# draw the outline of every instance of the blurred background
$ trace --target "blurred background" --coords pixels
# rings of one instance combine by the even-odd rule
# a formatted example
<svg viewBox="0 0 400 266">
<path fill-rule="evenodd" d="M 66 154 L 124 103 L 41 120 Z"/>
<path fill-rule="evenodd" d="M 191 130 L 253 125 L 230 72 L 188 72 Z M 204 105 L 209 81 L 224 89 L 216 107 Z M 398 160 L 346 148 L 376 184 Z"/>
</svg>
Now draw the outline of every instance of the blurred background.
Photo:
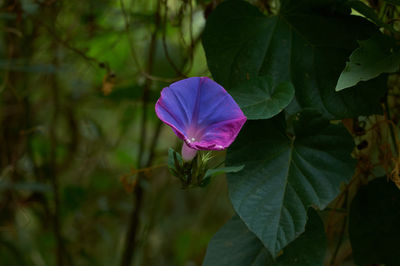
<svg viewBox="0 0 400 266">
<path fill-rule="evenodd" d="M 170 175 L 166 166 L 168 148 L 173 147 L 179 150 L 181 143 L 171 130 L 157 119 L 153 108 L 162 88 L 175 81 L 189 76 L 210 76 L 201 42 L 201 35 L 207 16 L 219 1 L 196 0 L 0 0 L 0 265 L 128 265 L 131 259 L 134 265 L 201 265 L 209 239 L 234 213 L 228 199 L 225 180 L 222 176 L 216 179 L 205 189 L 182 190 L 179 181 Z M 225 152 L 215 153 L 217 162 L 223 160 Z"/>
</svg>

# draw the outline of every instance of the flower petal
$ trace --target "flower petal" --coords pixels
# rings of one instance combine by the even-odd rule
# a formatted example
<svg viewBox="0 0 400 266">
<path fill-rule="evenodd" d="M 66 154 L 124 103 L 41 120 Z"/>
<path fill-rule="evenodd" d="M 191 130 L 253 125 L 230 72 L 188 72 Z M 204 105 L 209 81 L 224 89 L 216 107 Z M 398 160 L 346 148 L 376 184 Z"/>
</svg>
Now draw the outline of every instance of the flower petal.
<svg viewBox="0 0 400 266">
<path fill-rule="evenodd" d="M 241 128 L 245 122 L 246 118 L 241 110 L 231 96 L 227 93 L 223 87 L 206 77 L 194 77 L 176 82 L 167 87 L 162 90 L 160 99 L 156 102 L 156 112 L 159 118 L 173 129 L 177 136 L 184 140 L 189 147 L 199 150 L 221 150 L 226 148 L 233 142 Z"/>
</svg>

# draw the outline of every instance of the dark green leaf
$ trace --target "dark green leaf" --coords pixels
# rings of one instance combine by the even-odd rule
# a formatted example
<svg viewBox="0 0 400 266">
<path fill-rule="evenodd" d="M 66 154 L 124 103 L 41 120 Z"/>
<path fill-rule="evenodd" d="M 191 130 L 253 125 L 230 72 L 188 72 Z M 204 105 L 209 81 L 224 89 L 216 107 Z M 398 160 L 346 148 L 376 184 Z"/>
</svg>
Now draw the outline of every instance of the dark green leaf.
<svg viewBox="0 0 400 266">
<path fill-rule="evenodd" d="M 230 90 L 230 93 L 237 102 L 249 120 L 250 119 L 268 119 L 280 113 L 290 103 L 294 96 L 294 89 L 291 83 L 287 82 L 276 84 L 271 77 L 264 76 L 262 77 L 258 77 L 241 83 Z"/>
<path fill-rule="evenodd" d="M 227 156 L 227 165 L 245 164 L 245 168 L 241 172 L 228 174 L 228 181 L 231 200 L 236 211 L 250 229 L 259 237 L 274 256 L 283 248 L 303 232 L 306 221 L 306 210 L 312 205 L 322 209 L 332 200 L 336 197 L 340 190 L 340 184 L 349 180 L 353 173 L 355 164 L 350 155 L 354 145 L 351 137 L 342 126 L 332 124 L 316 115 L 306 114 L 299 114 L 293 127 L 295 136 L 288 137 L 281 121 L 275 119 L 247 122 L 237 139 L 228 151 Z"/>
<path fill-rule="evenodd" d="M 400 49 L 391 38 L 381 34 L 378 34 L 365 41 L 360 41 L 359 47 L 354 51 L 350 57 L 350 60 L 341 74 L 338 80 L 335 91 L 339 91 L 351 87 L 362 81 L 366 81 L 376 77 L 382 73 L 392 73 L 398 71 L 400 63 Z"/>
<path fill-rule="evenodd" d="M 323 223 L 316 212 L 309 210 L 309 220 L 306 226 L 305 232 L 297 239 L 290 244 L 283 250 L 283 254 L 274 261 L 267 249 L 263 245 L 261 241 L 250 231 L 239 217 L 235 216 L 214 236 L 209 245 L 203 264 L 205 266 L 222 266 L 226 265 L 233 266 L 252 265 L 257 266 L 300 265 L 315 266 L 323 264 L 326 247 L 326 240 Z"/>
<path fill-rule="evenodd" d="M 240 171 L 245 167 L 242 165 L 240 166 L 222 167 L 223 168 L 208 169 L 205 175 L 205 177 L 211 177 L 219 175 L 225 173 L 235 173 Z"/>
<path fill-rule="evenodd" d="M 395 30 L 389 25 L 383 22 L 379 17 L 375 10 L 371 8 L 361 1 L 356 0 L 352 1 L 348 1 L 347 4 L 352 8 L 364 16 L 372 21 L 377 25 L 380 27 L 383 27 L 391 31 Z"/>
<path fill-rule="evenodd" d="M 400 265 L 399 249 L 400 245 L 400 228 L 399 224 L 400 218 L 400 190 L 390 181 L 384 177 L 373 180 L 367 185 L 361 188 L 352 202 L 350 210 L 349 225 L 349 233 L 355 261 L 358 265 L 384 264 L 389 266 Z"/>
<path fill-rule="evenodd" d="M 203 42 L 209 68 L 215 80 L 229 90 L 243 81 L 261 76 L 270 75 L 278 85 L 281 81 L 291 81 L 296 91 L 296 99 L 301 108 L 316 108 L 327 118 L 337 118 L 350 117 L 375 113 L 380 110 L 379 97 L 385 91 L 376 89 L 376 84 L 365 84 L 364 88 L 354 87 L 349 94 L 335 93 L 334 89 L 340 74 L 350 53 L 357 47 L 357 40 L 367 38 L 376 32 L 376 27 L 362 17 L 349 15 L 351 9 L 340 5 L 340 1 L 316 1 L 308 0 L 302 1 L 289 0 L 282 1 L 279 14 L 271 17 L 266 17 L 255 7 L 244 1 L 227 1 L 218 6 L 208 19 L 203 37 Z M 384 87 L 384 81 L 377 87 Z M 365 104 L 374 108 L 364 108 Z"/>
<path fill-rule="evenodd" d="M 205 174 L 201 184 L 201 186 L 205 186 L 208 185 L 211 180 L 211 178 L 221 174 L 228 173 L 233 173 L 241 171 L 244 167 L 244 165 L 240 165 L 242 166 L 221 167 L 223 168 L 208 169 Z"/>
<path fill-rule="evenodd" d="M 168 167 L 170 170 L 172 169 L 176 171 L 179 171 L 181 168 L 183 164 L 183 161 L 181 155 L 173 149 L 171 148 L 169 148 L 168 153 Z"/>
</svg>

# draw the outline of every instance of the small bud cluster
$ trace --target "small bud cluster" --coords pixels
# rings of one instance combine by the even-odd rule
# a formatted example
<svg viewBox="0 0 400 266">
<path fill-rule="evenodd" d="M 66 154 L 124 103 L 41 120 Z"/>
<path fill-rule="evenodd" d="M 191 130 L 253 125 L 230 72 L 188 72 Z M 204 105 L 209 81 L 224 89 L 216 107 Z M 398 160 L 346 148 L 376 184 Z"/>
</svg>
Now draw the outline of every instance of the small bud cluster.
<svg viewBox="0 0 400 266">
<path fill-rule="evenodd" d="M 169 150 L 168 167 L 171 173 L 181 181 L 183 188 L 199 187 L 203 187 L 207 185 L 210 181 L 211 176 L 206 173 L 210 169 L 207 165 L 208 161 L 211 159 L 210 152 L 200 152 L 196 155 L 189 161 L 183 159 L 181 155 L 174 150 L 170 148 Z"/>
</svg>

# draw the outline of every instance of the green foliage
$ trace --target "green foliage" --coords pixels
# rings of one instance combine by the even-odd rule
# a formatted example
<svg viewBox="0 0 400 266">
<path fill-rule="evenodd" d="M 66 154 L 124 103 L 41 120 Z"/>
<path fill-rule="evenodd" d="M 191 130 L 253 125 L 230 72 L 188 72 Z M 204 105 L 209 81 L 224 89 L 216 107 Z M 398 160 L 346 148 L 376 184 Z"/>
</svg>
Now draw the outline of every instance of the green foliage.
<svg viewBox="0 0 400 266">
<path fill-rule="evenodd" d="M 262 243 L 246 226 L 238 216 L 234 216 L 213 238 L 210 243 L 202 266 L 229 266 L 238 266 L 247 265 L 262 266 L 295 265 L 306 265 L 311 266 L 318 265 L 322 265 L 324 259 L 326 246 L 326 240 L 323 223 L 316 212 L 310 209 L 306 228 L 304 233 L 286 247 L 278 258 L 274 260 Z"/>
<path fill-rule="evenodd" d="M 268 16 L 246 1 L 232 0 L 220 4 L 207 20 L 203 40 L 209 68 L 215 80 L 224 85 L 243 109 L 249 120 L 258 119 L 258 121 L 248 121 L 227 153 L 227 165 L 245 165 L 244 169 L 235 173 L 228 173 L 229 195 L 237 216 L 227 223 L 215 236 L 209 246 L 204 265 L 272 265 L 279 264 L 291 247 L 295 254 L 311 254 L 301 251 L 305 244 L 296 245 L 307 232 L 307 212 L 310 206 L 323 211 L 339 195 L 336 203 L 345 205 L 348 195 L 348 183 L 355 172 L 356 163 L 351 154 L 354 148 L 354 141 L 345 128 L 334 120 L 382 113 L 381 102 L 386 92 L 387 73 L 398 72 L 398 46 L 395 39 L 378 32 L 378 26 L 395 35 L 395 30 L 382 16 L 386 9 L 379 14 L 361 1 L 300 1 L 282 0 L 276 13 Z M 320 256 L 314 261 L 303 262 L 298 265 L 323 265 L 323 253 L 320 249 Z M 349 131 L 360 136 L 366 133 L 357 133 L 357 118 L 352 125 L 345 124 Z M 376 26 L 362 17 L 350 15 L 350 7 L 370 19 Z M 333 264 L 340 248 L 332 251 L 331 265 Z M 288 265 L 297 264 L 292 260 L 283 262 Z M 338 89 L 348 88 L 344 91 L 335 92 L 336 84 Z M 347 190 L 340 193 L 345 184 Z"/>
<path fill-rule="evenodd" d="M 349 233 L 353 251 L 355 262 L 360 265 L 373 264 L 398 265 L 399 261 L 398 252 L 398 248 L 400 244 L 400 230 L 399 226 L 400 212 L 400 190 L 392 182 L 388 181 L 386 177 L 382 177 L 371 181 L 368 185 L 361 187 L 351 204 L 349 223 Z"/>
<path fill-rule="evenodd" d="M 279 15 L 266 17 L 255 7 L 243 1 L 228 1 L 218 6 L 207 21 L 203 39 L 203 44 L 206 52 L 208 65 L 216 81 L 222 84 L 229 90 L 242 81 L 260 76 L 269 75 L 278 82 L 287 81 L 292 82 L 295 88 L 296 101 L 303 108 L 315 108 L 329 119 L 351 117 L 376 113 L 380 107 L 375 98 L 382 96 L 385 90 L 385 79 L 376 80 L 353 88 L 344 93 L 335 93 L 334 89 L 338 78 L 348 56 L 357 46 L 357 41 L 366 38 L 376 31 L 375 27 L 362 18 L 348 15 L 349 9 L 333 1 L 282 1 Z M 375 90 L 378 85 L 382 90 Z"/>
<path fill-rule="evenodd" d="M 181 182 L 183 188 L 194 187 L 196 186 L 203 187 L 209 184 L 212 178 L 218 175 L 226 173 L 234 173 L 238 172 L 243 169 L 244 166 L 235 166 L 216 168 L 212 168 L 208 165 L 208 161 L 212 158 L 209 152 L 206 153 L 200 152 L 196 156 L 192 161 L 188 162 L 183 161 L 182 156 L 171 148 L 170 148 L 168 152 L 168 167 L 171 174 L 178 178 Z"/>
<path fill-rule="evenodd" d="M 231 201 L 236 211 L 245 223 L 262 241 L 274 257 L 278 252 L 303 232 L 307 217 L 307 209 L 312 205 L 320 209 L 324 209 L 330 201 L 334 199 L 340 190 L 340 184 L 349 180 L 353 174 L 354 162 L 350 156 L 353 145 L 352 139 L 342 126 L 333 125 L 317 116 L 308 114 L 298 114 L 294 126 L 294 135 L 288 133 L 280 120 L 276 119 L 253 122 L 248 122 L 243 131 L 229 150 L 227 156 L 227 165 L 234 165 L 241 163 L 246 165 L 242 171 L 228 175 L 228 181 Z"/>
<path fill-rule="evenodd" d="M 384 27 L 386 29 L 393 31 L 393 28 L 389 25 L 383 22 L 375 11 L 364 3 L 364 2 L 357 0 L 349 0 L 351 1 L 347 1 L 347 5 L 361 14 L 372 21 L 373 22 L 380 27 Z"/>
<path fill-rule="evenodd" d="M 204 186 L 208 185 L 211 181 L 212 178 L 222 174 L 235 173 L 241 171 L 244 167 L 244 165 L 240 165 L 242 166 L 236 166 L 224 167 L 209 169 L 207 170 L 205 175 L 203 179 L 202 186 Z"/>
<path fill-rule="evenodd" d="M 400 64 L 400 51 L 394 40 L 381 34 L 377 34 L 370 39 L 364 41 L 360 41 L 360 45 L 351 55 L 345 67 L 338 80 L 335 91 L 339 91 L 351 87 L 362 81 L 366 81 L 376 77 L 383 73 L 392 73 L 398 71 Z"/>
<path fill-rule="evenodd" d="M 294 89 L 292 84 L 288 82 L 284 82 L 277 84 L 269 77 L 265 76 L 263 77 L 254 78 L 248 81 L 242 82 L 230 90 L 230 93 L 239 105 L 248 119 L 268 119 L 280 113 L 292 100 L 294 96 Z"/>
</svg>

